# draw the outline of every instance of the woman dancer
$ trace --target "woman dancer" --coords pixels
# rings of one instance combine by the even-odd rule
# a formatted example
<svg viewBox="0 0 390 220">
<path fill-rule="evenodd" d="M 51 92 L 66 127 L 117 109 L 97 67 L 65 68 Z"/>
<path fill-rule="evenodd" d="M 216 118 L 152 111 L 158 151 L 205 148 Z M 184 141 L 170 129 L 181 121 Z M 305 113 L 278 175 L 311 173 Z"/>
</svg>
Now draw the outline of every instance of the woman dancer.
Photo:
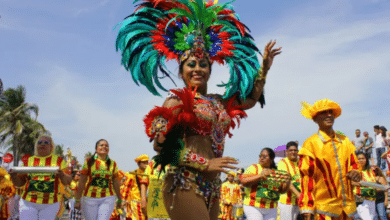
<svg viewBox="0 0 390 220">
<path fill-rule="evenodd" d="M 65 161 L 62 157 L 53 154 L 54 148 L 54 143 L 51 137 L 47 135 L 44 135 L 39 137 L 35 145 L 34 152 L 35 155 L 28 158 L 28 160 L 23 163 L 23 166 L 28 167 L 60 167 L 56 174 L 48 173 L 41 173 L 17 174 L 10 171 L 12 181 L 16 187 L 24 187 L 19 205 L 20 219 L 55 219 L 57 212 L 59 211 L 61 198 L 60 189 L 60 184 L 66 185 L 70 184 L 72 178 L 71 177 Z"/>
<path fill-rule="evenodd" d="M 277 169 L 275 162 L 274 163 L 275 154 L 273 150 L 269 148 L 265 148 L 260 152 L 259 159 L 259 163 L 248 167 L 242 177 L 241 182 L 245 186 L 244 207 L 244 212 L 246 215 L 248 220 L 255 220 L 259 219 L 268 220 L 276 220 L 277 216 L 277 206 L 280 194 L 287 192 L 289 188 L 289 182 L 281 183 L 274 180 L 270 180 L 270 176 L 273 171 Z M 290 174 L 286 174 L 287 177 Z"/>
<path fill-rule="evenodd" d="M 360 183 L 356 182 L 352 182 L 352 185 L 355 185 L 354 192 L 356 196 L 363 198 L 363 203 L 359 204 L 357 207 L 357 212 L 359 217 L 364 220 L 371 220 L 375 218 L 376 216 L 375 200 L 376 198 L 376 190 L 372 188 L 360 186 Z M 358 161 L 362 168 L 362 181 L 372 182 L 374 183 L 376 182 L 374 173 L 370 168 L 370 166 L 368 158 L 364 153 L 360 152 L 357 155 L 357 157 Z"/>
<path fill-rule="evenodd" d="M 79 182 L 77 188 L 77 192 L 75 198 L 75 202 L 74 209 L 80 209 L 81 207 L 86 220 L 109 220 L 116 204 L 119 209 L 121 206 L 122 199 L 120 191 L 120 181 L 118 178 L 118 168 L 116 162 L 112 160 L 108 157 L 109 149 L 109 145 L 107 141 L 103 139 L 97 141 L 95 148 L 95 154 L 86 160 L 82 168 Z M 83 196 L 82 206 L 81 204 L 81 197 Z M 116 197 L 118 198 L 116 203 Z"/>
<path fill-rule="evenodd" d="M 230 129 L 236 126 L 235 120 L 247 116 L 242 110 L 253 108 L 258 100 L 264 105 L 262 93 L 268 71 L 272 64 L 274 56 L 281 54 L 281 48 L 274 49 L 275 42 L 270 42 L 265 46 L 262 69 L 256 55 L 258 51 L 245 25 L 240 22 L 230 4 L 217 4 L 218 0 L 213 2 L 179 0 L 143 0 L 138 9 L 123 22 L 117 38 L 117 49 L 122 50 L 122 63 L 131 73 L 135 82 L 143 84 L 155 95 L 159 95 L 154 85 L 164 90 L 159 81 L 158 70 L 166 77 L 171 77 L 163 62 L 174 58 L 179 64 L 179 76 L 184 82 L 186 88 L 171 90 L 162 107 L 155 107 L 145 118 L 146 133 L 154 143 L 154 148 L 161 153 L 155 157 L 155 166 L 162 165 L 162 171 L 166 165 L 170 165 L 164 184 L 164 203 L 172 220 L 181 219 L 217 219 L 219 211 L 218 205 L 221 183 L 219 176 L 221 171 L 228 172 L 226 168 L 234 169 L 237 162 L 233 157 L 222 157 L 224 148 L 224 140 Z M 224 96 L 208 93 L 208 82 L 214 62 L 230 66 L 230 80 L 222 86 L 227 88 Z"/>
</svg>

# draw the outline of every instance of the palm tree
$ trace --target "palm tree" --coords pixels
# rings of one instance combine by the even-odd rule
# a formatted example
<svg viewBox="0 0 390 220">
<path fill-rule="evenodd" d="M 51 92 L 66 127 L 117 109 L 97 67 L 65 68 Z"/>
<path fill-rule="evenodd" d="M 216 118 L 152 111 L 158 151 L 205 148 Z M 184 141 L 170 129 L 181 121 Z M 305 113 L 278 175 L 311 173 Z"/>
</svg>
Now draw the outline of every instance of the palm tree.
<svg viewBox="0 0 390 220">
<path fill-rule="evenodd" d="M 22 152 L 27 149 L 31 151 L 31 142 L 33 143 L 39 134 L 47 132 L 43 125 L 36 121 L 38 114 L 38 106 L 34 104 L 25 103 L 26 93 L 24 86 L 18 86 L 16 89 L 10 88 L 3 92 L 6 102 L 0 102 L 0 144 L 13 150 L 14 159 L 14 166 L 17 166 Z M 32 139 L 25 139 L 26 136 Z M 33 114 L 35 118 L 32 117 Z"/>
<path fill-rule="evenodd" d="M 19 137 L 21 141 L 19 143 L 19 156 L 27 154 L 28 155 L 34 155 L 34 146 L 37 140 L 41 134 L 46 134 L 50 135 L 50 132 L 46 131 L 41 127 L 42 125 L 34 119 L 28 118 L 28 122 L 24 123 L 24 127 Z M 12 138 L 10 139 L 5 144 L 6 148 L 7 146 L 7 151 L 13 151 L 13 144 L 12 146 L 13 141 Z"/>
</svg>

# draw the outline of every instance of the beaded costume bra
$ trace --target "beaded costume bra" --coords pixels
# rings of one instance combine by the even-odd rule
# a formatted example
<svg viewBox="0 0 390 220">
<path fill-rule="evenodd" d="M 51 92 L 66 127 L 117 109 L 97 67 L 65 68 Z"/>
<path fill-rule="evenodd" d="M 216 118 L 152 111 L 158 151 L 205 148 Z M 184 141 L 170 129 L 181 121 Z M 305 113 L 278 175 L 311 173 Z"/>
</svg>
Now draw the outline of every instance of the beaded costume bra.
<svg viewBox="0 0 390 220">
<path fill-rule="evenodd" d="M 217 157 L 222 157 L 224 149 L 225 137 L 228 133 L 230 137 L 229 129 L 232 125 L 232 117 L 228 113 L 221 102 L 217 98 L 208 96 L 204 96 L 198 93 L 197 92 L 194 98 L 193 111 L 196 117 L 194 122 L 190 128 L 191 131 L 197 134 L 205 136 L 209 135 L 213 142 L 212 147 L 216 158 Z M 182 93 L 182 89 L 176 89 L 175 92 L 170 91 L 167 98 L 176 98 L 181 99 L 176 93 Z"/>
</svg>

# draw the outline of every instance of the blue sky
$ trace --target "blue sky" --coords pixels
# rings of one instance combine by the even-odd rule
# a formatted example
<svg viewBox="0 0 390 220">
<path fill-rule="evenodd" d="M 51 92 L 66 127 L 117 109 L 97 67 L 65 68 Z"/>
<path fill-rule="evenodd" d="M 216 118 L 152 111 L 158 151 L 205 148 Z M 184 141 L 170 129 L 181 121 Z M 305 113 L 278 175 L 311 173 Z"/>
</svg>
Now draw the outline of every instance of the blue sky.
<svg viewBox="0 0 390 220">
<path fill-rule="evenodd" d="M 259 48 L 263 48 L 270 39 L 277 39 L 277 45 L 283 47 L 283 53 L 277 57 L 267 79 L 266 90 L 266 105 L 264 110 L 257 106 L 247 112 L 249 117 L 241 122 L 241 127 L 233 131 L 234 136 L 226 141 L 225 155 L 237 157 L 241 162 L 240 166 L 244 167 L 257 162 L 259 150 L 264 147 L 274 148 L 296 139 L 301 143 L 316 131 L 316 124 L 300 115 L 300 101 L 312 102 L 327 97 L 339 103 L 344 112 L 336 121 L 334 128 L 353 138 L 355 129 L 367 130 L 373 136 L 372 126 L 378 124 L 390 127 L 389 119 L 390 49 L 390 2 L 386 0 L 333 0 L 329 1 L 307 0 L 292 1 L 286 0 L 261 1 L 257 0 L 238 0 L 233 4 L 242 21 L 250 28 Z M 70 148 L 80 160 L 87 151 L 93 151 L 95 142 L 102 137 L 110 142 L 110 157 L 117 161 L 120 168 L 126 170 L 136 169 L 136 165 L 133 159 L 141 153 L 155 155 L 145 133 L 141 119 L 155 105 L 161 105 L 165 99 L 151 95 L 144 87 L 137 87 L 120 63 L 120 54 L 115 51 L 115 42 L 117 31 L 113 29 L 122 19 L 134 11 L 133 1 L 113 0 L 50 1 L 46 0 L 21 1 L 1 0 L 0 5 L 0 76 L 6 88 L 24 85 L 27 90 L 27 101 L 38 105 L 40 109 L 38 120 L 50 130 L 56 143 Z M 222 66 L 214 65 L 208 93 L 224 93 L 214 85 L 228 80 L 228 70 Z M 171 72 L 178 72 L 177 64 L 170 63 Z M 168 88 L 175 88 L 168 79 L 164 84 Z M 179 86 L 184 86 L 178 78 L 174 77 Z"/>
</svg>

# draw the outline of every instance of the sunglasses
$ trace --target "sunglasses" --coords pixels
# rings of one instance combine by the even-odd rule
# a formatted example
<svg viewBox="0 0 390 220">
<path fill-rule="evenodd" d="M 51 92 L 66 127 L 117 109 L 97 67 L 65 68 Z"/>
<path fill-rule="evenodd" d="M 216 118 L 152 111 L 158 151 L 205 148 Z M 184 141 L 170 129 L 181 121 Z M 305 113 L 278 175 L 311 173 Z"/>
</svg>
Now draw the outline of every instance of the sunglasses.
<svg viewBox="0 0 390 220">
<path fill-rule="evenodd" d="M 50 142 L 48 141 L 39 141 L 36 143 L 41 144 L 50 144 Z"/>
</svg>

